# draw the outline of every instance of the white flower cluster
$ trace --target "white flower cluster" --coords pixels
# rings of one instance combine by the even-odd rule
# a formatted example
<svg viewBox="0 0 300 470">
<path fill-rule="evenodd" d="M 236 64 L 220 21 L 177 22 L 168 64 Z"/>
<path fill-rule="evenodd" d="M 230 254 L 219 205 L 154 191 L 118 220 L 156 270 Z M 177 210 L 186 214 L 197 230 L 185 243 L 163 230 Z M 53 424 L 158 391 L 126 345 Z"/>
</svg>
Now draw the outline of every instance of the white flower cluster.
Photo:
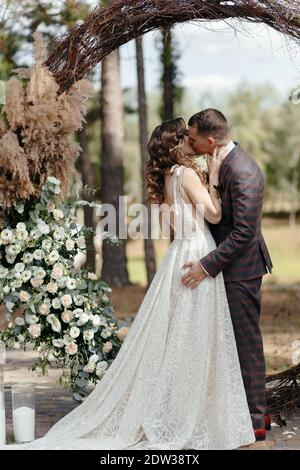
<svg viewBox="0 0 300 470">
<path fill-rule="evenodd" d="M 93 273 L 81 270 L 77 273 L 74 269 L 74 259 L 80 252 L 85 250 L 85 240 L 84 227 L 77 225 L 74 207 L 59 203 L 57 196 L 60 192 L 59 182 L 56 178 L 50 177 L 44 187 L 40 198 L 28 208 L 23 205 L 16 207 L 16 213 L 21 220 L 0 230 L 0 303 L 4 303 L 11 318 L 7 329 L 1 334 L 1 338 L 8 345 L 18 349 L 28 342 L 32 342 L 41 353 L 38 367 L 45 368 L 54 359 L 65 368 L 71 368 L 70 381 L 74 384 L 79 376 L 82 384 L 82 380 L 95 382 L 101 378 L 119 350 L 121 342 L 118 336 L 117 323 L 112 316 L 113 311 L 106 293 L 112 290 Z M 24 313 L 12 319 L 12 315 L 20 306 Z"/>
</svg>

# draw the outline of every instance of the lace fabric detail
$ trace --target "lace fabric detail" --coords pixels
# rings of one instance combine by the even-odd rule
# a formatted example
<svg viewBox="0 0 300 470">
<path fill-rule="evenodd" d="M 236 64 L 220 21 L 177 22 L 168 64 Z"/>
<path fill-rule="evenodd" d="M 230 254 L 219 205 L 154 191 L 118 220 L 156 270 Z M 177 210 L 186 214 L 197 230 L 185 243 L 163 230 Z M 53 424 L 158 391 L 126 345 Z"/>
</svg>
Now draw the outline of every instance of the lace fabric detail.
<svg viewBox="0 0 300 470">
<path fill-rule="evenodd" d="M 186 271 L 181 268 L 186 262 L 199 259 L 216 247 L 214 240 L 205 221 L 199 231 L 190 211 L 185 210 L 181 190 L 182 167 L 176 165 L 174 176 L 174 196 L 176 217 L 183 219 L 185 230 L 193 228 L 192 235 L 174 239 L 170 245 L 143 300 L 135 319 L 116 358 L 85 402 L 59 421 L 43 438 L 22 446 L 5 446 L 12 449 L 129 449 L 133 450 L 156 449 L 233 449 L 254 442 L 255 438 L 243 384 L 236 345 L 222 273 L 213 278 L 209 276 L 194 289 L 187 288 L 181 282 L 181 277 Z"/>
</svg>

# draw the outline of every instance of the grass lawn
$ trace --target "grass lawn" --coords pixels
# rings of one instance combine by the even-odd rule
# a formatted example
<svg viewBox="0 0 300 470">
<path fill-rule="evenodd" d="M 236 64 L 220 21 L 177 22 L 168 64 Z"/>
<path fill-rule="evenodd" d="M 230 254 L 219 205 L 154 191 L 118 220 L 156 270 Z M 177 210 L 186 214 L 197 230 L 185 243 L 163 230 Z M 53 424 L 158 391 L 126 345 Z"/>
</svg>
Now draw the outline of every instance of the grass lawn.
<svg viewBox="0 0 300 470">
<path fill-rule="evenodd" d="M 279 221 L 271 219 L 265 219 L 263 223 L 263 233 L 272 258 L 274 267 L 272 275 L 268 275 L 264 276 L 264 283 L 281 284 L 289 284 L 300 283 L 300 220 L 295 228 L 290 228 L 286 221 Z M 144 262 L 143 240 L 135 240 L 127 243 L 128 268 L 131 281 L 146 286 L 146 272 Z M 154 240 L 157 264 L 159 264 L 169 245 L 170 240 Z"/>
</svg>

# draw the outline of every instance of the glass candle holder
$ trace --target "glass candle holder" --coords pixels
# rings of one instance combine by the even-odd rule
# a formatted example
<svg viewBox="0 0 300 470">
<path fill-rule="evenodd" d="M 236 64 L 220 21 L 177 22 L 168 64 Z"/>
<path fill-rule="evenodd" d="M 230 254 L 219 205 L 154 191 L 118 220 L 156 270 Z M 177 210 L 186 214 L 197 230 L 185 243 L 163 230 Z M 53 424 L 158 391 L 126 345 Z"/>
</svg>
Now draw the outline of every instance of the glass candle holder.
<svg viewBox="0 0 300 470">
<path fill-rule="evenodd" d="M 12 399 L 13 421 L 14 436 L 16 443 L 23 443 L 30 442 L 35 439 L 35 390 L 34 385 L 28 384 L 17 384 L 12 387 Z"/>
<path fill-rule="evenodd" d="M 6 353 L 5 344 L 2 342 L 0 342 L 0 366 L 5 364 L 6 360 Z"/>
<path fill-rule="evenodd" d="M 4 445 L 6 442 L 6 425 L 5 406 L 5 396 L 4 381 L 3 366 L 0 362 L 0 445 Z"/>
</svg>

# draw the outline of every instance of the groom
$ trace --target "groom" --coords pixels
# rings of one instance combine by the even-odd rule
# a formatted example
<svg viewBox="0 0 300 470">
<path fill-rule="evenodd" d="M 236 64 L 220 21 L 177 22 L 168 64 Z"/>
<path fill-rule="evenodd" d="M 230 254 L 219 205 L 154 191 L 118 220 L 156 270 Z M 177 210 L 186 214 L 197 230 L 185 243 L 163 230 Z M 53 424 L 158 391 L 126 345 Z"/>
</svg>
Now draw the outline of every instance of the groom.
<svg viewBox="0 0 300 470">
<path fill-rule="evenodd" d="M 219 176 L 219 190 L 222 203 L 222 220 L 218 225 L 209 224 L 213 236 L 217 245 L 216 249 L 200 260 L 184 265 L 191 269 L 182 278 L 182 283 L 188 287 L 191 280 L 197 281 L 193 288 L 208 276 L 216 277 L 221 271 L 223 274 L 237 346 L 243 379 L 254 430 L 257 440 L 264 440 L 266 436 L 265 422 L 270 418 L 266 414 L 265 379 L 265 363 L 262 337 L 259 325 L 261 302 L 261 290 L 262 276 L 268 272 L 266 268 L 271 272 L 273 265 L 261 231 L 261 223 L 264 189 L 264 180 L 262 172 L 254 160 L 235 142 L 230 139 L 227 120 L 219 110 L 207 109 L 192 116 L 189 121 L 189 140 L 196 154 L 207 154 L 211 156 L 216 146 L 225 146 L 225 158 L 221 164 Z"/>
</svg>

